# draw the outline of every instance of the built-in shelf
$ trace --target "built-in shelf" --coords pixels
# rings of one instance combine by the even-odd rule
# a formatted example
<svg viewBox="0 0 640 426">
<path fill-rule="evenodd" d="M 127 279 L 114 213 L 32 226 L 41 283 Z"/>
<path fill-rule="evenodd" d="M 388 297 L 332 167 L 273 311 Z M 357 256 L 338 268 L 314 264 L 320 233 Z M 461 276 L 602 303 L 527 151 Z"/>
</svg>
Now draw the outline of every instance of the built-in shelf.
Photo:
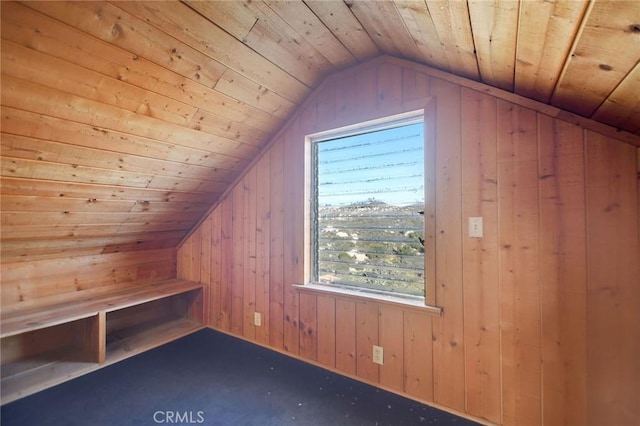
<svg viewBox="0 0 640 426">
<path fill-rule="evenodd" d="M 13 311 L 2 316 L 1 350 L 2 364 L 1 373 L 1 402 L 4 404 L 87 373 L 189 334 L 204 327 L 203 298 L 203 284 L 182 280 L 171 280 L 94 297 L 84 301 L 75 301 L 23 312 Z"/>
</svg>

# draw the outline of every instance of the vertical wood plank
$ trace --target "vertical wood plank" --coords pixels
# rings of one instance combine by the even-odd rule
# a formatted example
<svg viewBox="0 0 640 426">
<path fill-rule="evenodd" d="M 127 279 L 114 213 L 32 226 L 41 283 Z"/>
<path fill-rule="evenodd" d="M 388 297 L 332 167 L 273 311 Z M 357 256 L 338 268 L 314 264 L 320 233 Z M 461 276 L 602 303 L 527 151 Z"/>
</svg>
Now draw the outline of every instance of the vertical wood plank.
<svg viewBox="0 0 640 426">
<path fill-rule="evenodd" d="M 270 290 L 269 286 L 270 268 L 269 262 L 270 258 L 270 222 L 271 214 L 269 193 L 270 195 L 270 156 L 267 154 L 260 159 L 256 165 L 256 194 L 257 198 L 256 203 L 257 226 L 256 231 L 256 266 L 255 311 L 261 313 L 262 325 L 256 329 L 256 340 L 265 344 L 269 344 L 270 318 Z"/>
<path fill-rule="evenodd" d="M 241 336 L 243 332 L 243 317 L 244 305 L 243 301 L 244 291 L 243 281 L 245 264 L 244 251 L 245 236 L 243 227 L 244 195 L 244 187 L 241 182 L 231 191 L 232 209 L 232 238 L 231 289 L 230 332 Z"/>
<path fill-rule="evenodd" d="M 587 396 L 586 378 L 587 352 L 586 244 L 584 146 L 583 129 L 570 124 L 540 114 L 538 118 L 539 134 L 540 243 L 540 272 L 543 367 L 542 392 L 544 396 L 542 419 L 544 424 L 586 424 Z"/>
<path fill-rule="evenodd" d="M 484 234 L 482 238 L 470 238 L 465 235 L 462 239 L 464 298 L 464 319 L 466 402 L 467 413 L 497 423 L 501 421 L 500 329 L 499 321 L 498 236 L 496 129 L 497 104 L 494 97 L 463 88 L 462 139 L 462 214 L 463 222 L 470 217 L 483 217 Z"/>
<path fill-rule="evenodd" d="M 370 302 L 356 302 L 355 306 L 356 310 L 356 351 L 357 355 L 356 372 L 358 376 L 375 383 L 379 382 L 379 368 L 378 364 L 373 363 L 372 354 L 373 356 L 373 345 L 379 345 L 378 304 Z"/>
<path fill-rule="evenodd" d="M 353 123 L 353 118 L 357 109 L 357 104 L 355 103 L 356 91 L 356 86 L 355 82 L 356 74 L 351 71 L 336 81 L 335 97 L 336 101 L 336 115 L 337 121 L 341 126 L 349 123 Z M 322 122 L 320 120 L 317 125 L 324 127 Z"/>
<path fill-rule="evenodd" d="M 404 311 L 404 391 L 408 394 L 419 398 L 427 402 L 433 401 L 433 352 L 432 329 L 432 320 L 430 316 L 423 314 L 410 311 Z"/>
<path fill-rule="evenodd" d="M 387 63 L 382 63 L 378 69 L 377 90 L 378 106 L 378 110 L 382 112 L 393 110 L 393 111 L 397 111 L 398 106 L 401 104 L 403 91 L 402 68 L 398 65 Z"/>
<path fill-rule="evenodd" d="M 269 156 L 271 177 L 270 182 L 270 200 L 271 222 L 269 262 L 270 266 L 269 273 L 269 342 L 271 346 L 281 350 L 284 346 L 284 218 L 284 185 L 283 181 L 284 163 L 283 141 L 279 140 L 271 146 Z"/>
<path fill-rule="evenodd" d="M 541 423 L 541 335 L 539 268 L 539 210 L 537 168 L 537 135 L 536 112 L 498 100 L 498 174 L 499 178 L 498 193 L 499 198 L 500 254 L 500 309 L 502 333 L 503 420 L 505 424 L 537 425 Z"/>
<path fill-rule="evenodd" d="M 199 253 L 200 273 L 200 282 L 205 283 L 203 296 L 204 316 L 205 322 L 209 322 L 211 305 L 210 299 L 211 297 L 211 258 L 212 254 L 211 239 L 211 217 L 209 216 L 200 226 L 201 233 L 200 246 L 198 249 Z"/>
<path fill-rule="evenodd" d="M 403 310 L 383 305 L 379 309 L 379 346 L 383 347 L 383 365 L 379 367 L 380 384 L 386 387 L 402 392 L 404 388 L 404 329 Z"/>
<path fill-rule="evenodd" d="M 220 263 L 221 267 L 220 272 L 220 303 L 219 326 L 222 331 L 230 331 L 231 327 L 232 294 L 233 276 L 233 205 L 232 192 L 221 201 L 219 206 L 220 212 Z"/>
<path fill-rule="evenodd" d="M 201 278 L 200 274 L 201 270 L 200 266 L 201 260 L 200 252 L 202 233 L 202 229 L 200 228 L 191 235 L 190 239 L 192 240 L 190 245 L 189 266 L 189 272 L 190 280 L 200 282 Z"/>
<path fill-rule="evenodd" d="M 336 369 L 352 376 L 356 375 L 356 360 L 357 356 L 356 339 L 356 309 L 355 302 L 338 299 L 336 301 L 336 324 L 340 324 L 336 329 Z"/>
<path fill-rule="evenodd" d="M 588 389 L 588 425 L 608 424 L 627 425 L 637 424 L 640 414 L 640 364 L 638 356 L 640 349 L 640 288 L 638 225 L 638 184 L 635 148 L 587 131 L 586 136 L 587 209 L 588 323 L 587 373 Z"/>
<path fill-rule="evenodd" d="M 221 257 L 222 250 L 221 241 L 221 215 L 222 207 L 219 205 L 211 214 L 211 255 L 210 264 L 211 272 L 210 295 L 210 314 L 209 325 L 214 328 L 220 328 L 221 318 L 221 311 L 222 277 L 221 268 L 222 270 Z"/>
<path fill-rule="evenodd" d="M 436 182 L 436 227 L 437 231 L 436 246 L 436 304 L 443 308 L 443 315 L 433 319 L 434 402 L 463 412 L 465 408 L 464 322 L 463 303 L 462 259 L 461 174 L 461 95 L 459 86 L 436 79 L 432 79 L 432 93 L 436 98 L 437 105 L 436 142 L 437 169 Z"/>
<path fill-rule="evenodd" d="M 177 277 L 184 279 L 191 279 L 189 267 L 190 267 L 191 250 L 192 244 L 192 239 L 188 238 L 182 245 L 178 251 L 177 256 Z"/>
<path fill-rule="evenodd" d="M 299 341 L 300 345 L 299 354 L 303 357 L 315 361 L 317 358 L 318 347 L 317 342 L 317 296 L 312 294 L 303 293 L 299 295 L 300 311 L 300 317 L 299 321 L 300 333 Z"/>
<path fill-rule="evenodd" d="M 361 69 L 355 76 L 355 105 L 352 111 L 354 112 L 353 119 L 355 122 L 365 120 L 374 116 L 377 109 L 377 68 L 375 67 Z"/>
<path fill-rule="evenodd" d="M 292 285 L 301 283 L 301 279 L 298 275 L 298 262 L 301 261 L 302 250 L 296 251 L 300 246 L 298 242 L 302 237 L 303 227 L 297 227 L 298 217 L 302 215 L 303 205 L 297 197 L 299 189 L 297 188 L 303 180 L 303 142 L 297 139 L 299 132 L 299 119 L 296 119 L 286 131 L 284 135 L 284 160 L 286 179 L 284 179 L 284 211 L 283 215 L 284 221 L 284 334 L 284 350 L 292 353 L 297 354 L 299 349 L 299 294 Z"/>
<path fill-rule="evenodd" d="M 412 69 L 404 68 L 402 71 L 402 97 L 404 104 L 412 101 L 430 96 L 431 92 L 430 76 L 418 72 Z"/>
<path fill-rule="evenodd" d="M 335 298 L 327 296 L 317 296 L 317 317 L 318 321 L 317 328 L 318 362 L 330 368 L 336 367 L 336 302 Z"/>
<path fill-rule="evenodd" d="M 244 260 L 243 297 L 243 336 L 251 340 L 255 340 L 256 330 L 254 323 L 254 318 L 256 294 L 256 252 L 257 220 L 256 204 L 257 200 L 256 185 L 256 167 L 252 167 L 248 172 L 242 182 L 243 190 L 243 223 L 244 245 L 243 254 Z"/>
<path fill-rule="evenodd" d="M 316 100 L 316 117 L 315 122 L 323 124 L 323 129 L 326 129 L 336 125 L 336 83 L 335 78 L 327 81 L 322 85 L 322 89 L 318 94 Z M 306 125 L 303 125 L 306 133 L 311 133 L 320 129 L 314 129 L 310 122 Z"/>
<path fill-rule="evenodd" d="M 209 286 L 211 279 L 211 265 L 210 261 L 211 255 L 211 231 L 212 221 L 210 215 L 201 223 L 200 228 L 201 237 L 200 238 L 200 245 L 197 249 L 200 260 L 199 259 L 200 269 L 200 282 Z"/>
</svg>

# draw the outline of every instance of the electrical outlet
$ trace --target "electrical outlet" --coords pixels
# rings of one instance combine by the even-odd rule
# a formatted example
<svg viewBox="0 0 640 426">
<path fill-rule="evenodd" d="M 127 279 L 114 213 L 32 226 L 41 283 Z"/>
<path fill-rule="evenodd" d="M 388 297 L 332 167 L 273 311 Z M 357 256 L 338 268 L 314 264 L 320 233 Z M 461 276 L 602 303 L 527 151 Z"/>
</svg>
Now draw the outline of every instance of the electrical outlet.
<svg viewBox="0 0 640 426">
<path fill-rule="evenodd" d="M 469 217 L 468 222 L 468 233 L 469 237 L 476 238 L 483 238 L 483 217 Z"/>
<path fill-rule="evenodd" d="M 254 325 L 257 326 L 261 326 L 262 324 L 261 317 L 261 313 L 257 312 L 254 312 Z"/>
<path fill-rule="evenodd" d="M 380 365 L 383 365 L 384 359 L 383 347 L 373 345 L 373 362 Z"/>
</svg>

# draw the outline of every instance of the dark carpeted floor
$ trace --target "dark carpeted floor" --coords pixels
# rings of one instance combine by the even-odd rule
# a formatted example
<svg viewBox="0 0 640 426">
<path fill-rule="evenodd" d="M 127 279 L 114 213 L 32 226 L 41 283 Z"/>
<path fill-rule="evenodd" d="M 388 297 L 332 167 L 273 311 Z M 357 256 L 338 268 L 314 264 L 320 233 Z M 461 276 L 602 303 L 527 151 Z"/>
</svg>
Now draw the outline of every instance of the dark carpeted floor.
<svg viewBox="0 0 640 426">
<path fill-rule="evenodd" d="M 189 424 L 248 426 L 319 425 L 471 425 L 475 423 L 338 375 L 291 358 L 209 329 L 205 329 L 176 341 L 71 381 L 3 406 L 0 410 L 2 426 L 27 426 L 80 425 L 105 426 Z"/>
</svg>

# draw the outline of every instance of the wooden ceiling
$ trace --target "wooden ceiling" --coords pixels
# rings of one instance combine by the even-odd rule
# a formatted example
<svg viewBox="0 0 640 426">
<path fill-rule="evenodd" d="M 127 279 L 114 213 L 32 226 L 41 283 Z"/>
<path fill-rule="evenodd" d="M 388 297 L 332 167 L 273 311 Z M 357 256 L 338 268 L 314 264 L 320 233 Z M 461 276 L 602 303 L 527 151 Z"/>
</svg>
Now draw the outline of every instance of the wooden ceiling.
<svg viewBox="0 0 640 426">
<path fill-rule="evenodd" d="M 640 135 L 640 1 L 401 1 L 253 1 L 77 2 L 2 2 L 2 123 L 2 262 L 54 257 L 174 247 L 260 151 L 267 141 L 327 75 L 382 54 L 397 56 L 501 88 Z"/>
</svg>

